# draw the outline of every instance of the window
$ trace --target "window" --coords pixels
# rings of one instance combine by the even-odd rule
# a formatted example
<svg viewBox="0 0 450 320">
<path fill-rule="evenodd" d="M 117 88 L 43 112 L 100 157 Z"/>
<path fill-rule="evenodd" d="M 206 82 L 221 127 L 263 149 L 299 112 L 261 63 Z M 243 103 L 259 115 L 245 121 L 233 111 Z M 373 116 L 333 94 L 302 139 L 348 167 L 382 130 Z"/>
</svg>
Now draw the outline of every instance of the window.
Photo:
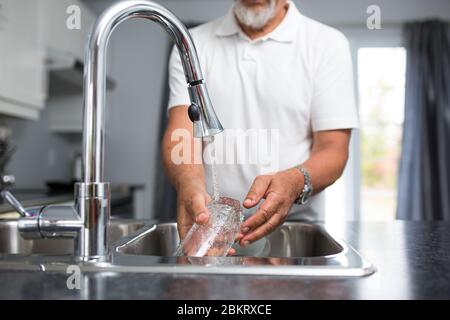
<svg viewBox="0 0 450 320">
<path fill-rule="evenodd" d="M 359 95 L 361 180 L 360 201 L 361 207 L 360 220 L 395 220 L 396 205 L 398 168 L 401 151 L 402 125 L 403 125 L 406 65 L 406 52 L 404 48 L 360 48 L 358 52 L 358 87 Z"/>
</svg>

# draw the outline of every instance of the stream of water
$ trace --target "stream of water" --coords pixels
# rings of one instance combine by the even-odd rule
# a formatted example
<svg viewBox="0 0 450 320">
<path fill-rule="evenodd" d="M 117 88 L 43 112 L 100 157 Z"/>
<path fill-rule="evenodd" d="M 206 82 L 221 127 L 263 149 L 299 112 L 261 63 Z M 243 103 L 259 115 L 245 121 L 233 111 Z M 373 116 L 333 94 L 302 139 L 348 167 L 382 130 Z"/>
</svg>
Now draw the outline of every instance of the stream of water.
<svg viewBox="0 0 450 320">
<path fill-rule="evenodd" d="M 215 156 L 215 146 L 214 142 L 215 140 L 214 136 L 210 136 L 212 137 L 205 137 L 204 140 L 206 143 L 206 148 L 208 151 L 208 155 L 211 167 L 212 178 L 213 190 L 213 201 L 218 201 L 220 197 L 218 181 L 217 174 Z"/>
</svg>

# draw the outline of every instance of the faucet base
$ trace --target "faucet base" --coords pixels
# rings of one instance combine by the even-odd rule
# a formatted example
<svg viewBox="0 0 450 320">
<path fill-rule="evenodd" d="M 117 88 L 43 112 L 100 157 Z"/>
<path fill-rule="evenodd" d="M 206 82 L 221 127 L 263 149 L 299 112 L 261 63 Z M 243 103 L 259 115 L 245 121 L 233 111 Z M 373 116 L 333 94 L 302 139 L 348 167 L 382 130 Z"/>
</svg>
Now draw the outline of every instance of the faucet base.
<svg viewBox="0 0 450 320">
<path fill-rule="evenodd" d="M 75 256 L 78 260 L 86 262 L 89 261 L 103 261 L 107 260 L 108 253 L 109 234 L 110 212 L 110 187 L 109 183 L 77 183 L 75 187 L 75 208 L 83 222 L 83 226 L 76 240 Z"/>
</svg>

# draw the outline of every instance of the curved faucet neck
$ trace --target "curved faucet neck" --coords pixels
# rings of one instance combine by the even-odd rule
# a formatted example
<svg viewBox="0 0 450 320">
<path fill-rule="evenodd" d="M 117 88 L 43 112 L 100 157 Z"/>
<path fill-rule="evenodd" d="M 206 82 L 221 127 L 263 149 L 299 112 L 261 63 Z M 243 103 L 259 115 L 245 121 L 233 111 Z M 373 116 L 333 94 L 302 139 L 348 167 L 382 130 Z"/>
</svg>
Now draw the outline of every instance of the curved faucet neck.
<svg viewBox="0 0 450 320">
<path fill-rule="evenodd" d="M 83 163 L 84 167 L 83 182 L 88 183 L 98 183 L 104 181 L 104 160 L 105 114 L 106 70 L 106 60 L 108 41 L 113 31 L 121 22 L 133 18 L 144 18 L 160 24 L 171 36 L 177 47 L 180 54 L 187 83 L 195 86 L 203 83 L 203 77 L 194 44 L 188 31 L 175 15 L 165 8 L 155 3 L 148 1 L 124 1 L 116 4 L 105 11 L 97 20 L 91 33 L 86 51 L 84 82 L 84 94 Z"/>
</svg>

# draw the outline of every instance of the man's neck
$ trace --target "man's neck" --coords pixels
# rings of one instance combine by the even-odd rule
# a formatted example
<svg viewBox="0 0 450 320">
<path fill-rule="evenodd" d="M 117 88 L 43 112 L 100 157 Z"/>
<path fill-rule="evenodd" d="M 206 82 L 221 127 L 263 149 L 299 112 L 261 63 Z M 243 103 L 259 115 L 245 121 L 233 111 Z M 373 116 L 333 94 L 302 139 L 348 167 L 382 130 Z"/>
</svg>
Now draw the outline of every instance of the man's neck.
<svg viewBox="0 0 450 320">
<path fill-rule="evenodd" d="M 253 29 L 240 23 L 237 19 L 239 25 L 243 32 L 252 40 L 254 40 L 263 37 L 271 32 L 277 28 L 281 23 L 285 17 L 289 7 L 289 3 L 284 3 L 286 4 L 281 5 L 277 12 L 274 18 L 269 21 L 263 28 L 259 29 Z"/>
</svg>

